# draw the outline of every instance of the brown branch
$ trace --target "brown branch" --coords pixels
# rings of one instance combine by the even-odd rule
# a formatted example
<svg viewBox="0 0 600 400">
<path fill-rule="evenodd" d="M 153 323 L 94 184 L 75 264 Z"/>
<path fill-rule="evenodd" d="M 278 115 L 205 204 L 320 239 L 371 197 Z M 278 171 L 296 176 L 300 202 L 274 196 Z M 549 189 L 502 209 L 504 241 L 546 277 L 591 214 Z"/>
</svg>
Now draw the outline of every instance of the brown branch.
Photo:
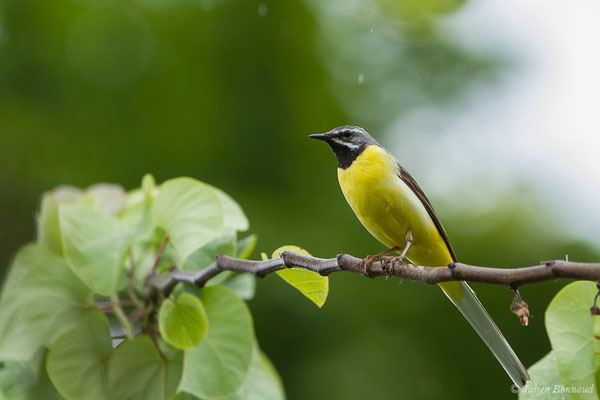
<svg viewBox="0 0 600 400">
<path fill-rule="evenodd" d="M 218 256 L 215 262 L 200 271 L 185 271 L 174 267 L 169 277 L 165 279 L 155 274 L 151 275 L 150 282 L 154 288 L 168 295 L 178 282 L 188 282 L 202 288 L 206 282 L 223 271 L 229 271 L 250 273 L 260 278 L 278 270 L 289 268 L 302 268 L 326 276 L 334 272 L 345 271 L 357 273 L 370 278 L 381 276 L 389 276 L 413 280 L 431 285 L 451 281 L 465 281 L 507 286 L 514 290 L 523 285 L 558 279 L 573 279 L 600 282 L 600 263 L 583 263 L 558 260 L 544 262 L 540 265 L 518 268 L 494 268 L 469 265 L 461 263 L 452 263 L 445 266 L 432 267 L 411 265 L 403 262 L 400 257 L 385 257 L 380 261 L 365 267 L 365 263 L 361 263 L 361 259 L 345 254 L 340 254 L 335 258 L 325 259 L 297 254 L 292 252 L 282 252 L 281 257 L 264 261 L 256 261 L 237 259 L 225 256 Z"/>
<path fill-rule="evenodd" d="M 360 274 L 369 278 L 374 278 L 379 276 L 394 277 L 416 281 L 431 285 L 451 281 L 465 281 L 507 286 L 515 292 L 510 310 L 519 317 L 522 325 L 527 325 L 530 317 L 529 309 L 526 302 L 522 300 L 518 290 L 519 286 L 557 279 L 573 279 L 597 282 L 599 291 L 590 310 L 593 315 L 600 315 L 600 308 L 596 305 L 600 294 L 600 263 L 583 263 L 558 260 L 544 262 L 540 265 L 518 268 L 494 268 L 455 263 L 437 267 L 419 266 L 404 263 L 401 257 L 384 257 L 379 261 L 370 263 L 346 254 L 340 254 L 336 258 L 324 259 L 284 251 L 279 258 L 262 261 L 243 260 L 220 255 L 212 264 L 199 271 L 187 271 L 174 268 L 166 279 L 154 273 L 150 276 L 149 280 L 153 293 L 168 296 L 178 282 L 186 282 L 202 287 L 213 277 L 224 271 L 250 273 L 259 278 L 263 278 L 270 273 L 287 268 L 301 268 L 327 276 L 333 272 L 346 271 Z"/>
<path fill-rule="evenodd" d="M 162 241 L 157 251 L 153 264 L 151 268 L 151 273 L 154 274 L 158 265 L 163 252 L 167 243 L 169 239 L 168 236 L 165 236 Z"/>
</svg>

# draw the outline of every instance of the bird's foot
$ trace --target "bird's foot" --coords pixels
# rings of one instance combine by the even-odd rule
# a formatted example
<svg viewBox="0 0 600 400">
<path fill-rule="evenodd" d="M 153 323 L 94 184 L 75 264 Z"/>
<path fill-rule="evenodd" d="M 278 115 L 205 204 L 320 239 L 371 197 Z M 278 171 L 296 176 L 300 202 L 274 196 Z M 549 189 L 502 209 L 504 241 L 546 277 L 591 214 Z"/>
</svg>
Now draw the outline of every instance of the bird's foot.
<svg viewBox="0 0 600 400">
<path fill-rule="evenodd" d="M 398 246 L 392 248 L 378 254 L 374 255 L 370 255 L 361 260 L 358 265 L 360 269 L 364 271 L 365 276 L 370 277 L 368 278 L 373 278 L 372 271 L 373 264 L 374 264 L 382 260 L 387 255 L 399 250 Z M 391 268 L 387 268 L 387 272 L 386 279 L 388 279 L 391 275 Z M 382 269 L 386 271 L 386 265 L 385 267 L 382 262 Z"/>
<path fill-rule="evenodd" d="M 359 262 L 358 266 L 363 272 L 364 270 L 364 275 L 370 278 L 373 278 L 372 274 L 372 270 L 373 264 L 374 264 L 380 260 L 380 256 L 378 255 L 368 255 L 368 256 L 364 258 Z"/>
<path fill-rule="evenodd" d="M 391 261 L 395 258 L 393 257 L 385 256 L 380 259 L 380 260 L 382 267 L 382 268 L 386 273 L 386 279 L 387 281 L 391 277 L 393 269 L 392 263 Z"/>
</svg>

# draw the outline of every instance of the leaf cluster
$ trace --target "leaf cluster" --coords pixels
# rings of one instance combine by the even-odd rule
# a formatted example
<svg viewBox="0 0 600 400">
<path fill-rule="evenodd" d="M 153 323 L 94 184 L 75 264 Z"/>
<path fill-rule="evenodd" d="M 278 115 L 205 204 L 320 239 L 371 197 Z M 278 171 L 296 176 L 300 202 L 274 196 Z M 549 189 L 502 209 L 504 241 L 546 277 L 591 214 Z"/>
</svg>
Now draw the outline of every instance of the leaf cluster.
<svg viewBox="0 0 600 400">
<path fill-rule="evenodd" d="M 546 328 L 553 350 L 529 369 L 531 380 L 519 393 L 519 400 L 529 400 L 533 399 L 546 400 L 594 400 L 598 399 L 598 385 L 600 381 L 600 316 L 590 316 L 589 302 L 598 292 L 596 285 L 592 282 L 577 281 L 564 287 L 554 298 L 547 309 L 545 315 Z"/>
<path fill-rule="evenodd" d="M 260 351 L 254 333 L 252 317 L 245 302 L 254 296 L 255 280 L 252 276 L 227 272 L 217 275 L 203 289 L 180 283 L 167 298 L 152 288 L 149 277 L 153 274 L 167 274 L 174 266 L 187 270 L 199 270 L 211 264 L 219 253 L 247 259 L 256 244 L 256 236 L 249 235 L 241 239 L 237 236 L 248 229 L 248 220 L 237 203 L 221 190 L 192 178 L 174 178 L 157 186 L 152 176 L 146 175 L 139 188 L 126 192 L 118 185 L 101 184 L 82 190 L 71 187 L 60 187 L 44 195 L 37 220 L 38 240 L 22 248 L 15 257 L 0 295 L 0 399 L 237 399 L 282 399 L 284 395 L 280 379 L 267 357 Z M 327 278 L 303 270 L 298 277 L 285 270 L 281 276 L 321 307 L 327 294 Z"/>
</svg>

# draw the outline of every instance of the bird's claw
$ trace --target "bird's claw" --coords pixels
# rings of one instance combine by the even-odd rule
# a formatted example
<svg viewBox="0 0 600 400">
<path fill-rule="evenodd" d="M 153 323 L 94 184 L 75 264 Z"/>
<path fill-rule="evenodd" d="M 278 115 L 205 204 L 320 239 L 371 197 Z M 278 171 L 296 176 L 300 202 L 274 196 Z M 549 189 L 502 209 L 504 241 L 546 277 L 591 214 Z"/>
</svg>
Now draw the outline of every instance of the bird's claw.
<svg viewBox="0 0 600 400">
<path fill-rule="evenodd" d="M 390 257 L 385 257 L 388 255 L 400 249 L 396 246 L 381 253 L 374 255 L 370 255 L 361 260 L 358 265 L 361 270 L 364 271 L 364 275 L 370 278 L 373 278 L 372 269 L 373 264 L 377 262 L 381 262 L 383 271 L 387 272 L 386 279 L 388 279 L 391 277 L 392 269 L 389 264 Z"/>
<path fill-rule="evenodd" d="M 380 260 L 380 256 L 378 255 L 369 255 L 360 261 L 358 265 L 361 270 L 364 271 L 364 275 L 370 278 L 372 278 L 372 265 Z"/>
<path fill-rule="evenodd" d="M 386 280 L 390 279 L 392 274 L 391 257 L 382 257 L 380 260 L 382 267 L 383 270 L 386 271 Z"/>
</svg>

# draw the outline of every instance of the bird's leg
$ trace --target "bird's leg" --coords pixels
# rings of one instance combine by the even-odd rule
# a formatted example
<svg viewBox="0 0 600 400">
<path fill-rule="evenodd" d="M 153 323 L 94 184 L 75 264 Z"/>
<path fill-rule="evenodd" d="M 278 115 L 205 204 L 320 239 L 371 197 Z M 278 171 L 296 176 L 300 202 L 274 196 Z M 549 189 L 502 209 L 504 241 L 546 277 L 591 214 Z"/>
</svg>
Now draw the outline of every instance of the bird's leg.
<svg viewBox="0 0 600 400">
<path fill-rule="evenodd" d="M 397 246 L 389 249 L 385 251 L 375 255 L 370 255 L 366 257 L 359 262 L 359 267 L 364 270 L 366 275 L 370 277 L 371 268 L 373 263 L 380 261 L 382 257 L 397 251 L 401 248 Z"/>
<path fill-rule="evenodd" d="M 405 247 L 401 253 L 400 257 L 402 261 L 405 257 L 407 253 L 413 242 L 413 240 L 412 231 L 409 230 L 406 235 L 406 243 Z"/>
<path fill-rule="evenodd" d="M 409 230 L 406 235 L 406 244 L 403 250 L 400 255 L 400 259 L 403 263 L 403 261 L 407 253 L 413 242 L 412 232 Z M 389 268 L 387 272 L 386 280 L 390 278 L 391 276 L 391 268 Z M 399 249 L 398 247 L 395 248 Z"/>
</svg>

